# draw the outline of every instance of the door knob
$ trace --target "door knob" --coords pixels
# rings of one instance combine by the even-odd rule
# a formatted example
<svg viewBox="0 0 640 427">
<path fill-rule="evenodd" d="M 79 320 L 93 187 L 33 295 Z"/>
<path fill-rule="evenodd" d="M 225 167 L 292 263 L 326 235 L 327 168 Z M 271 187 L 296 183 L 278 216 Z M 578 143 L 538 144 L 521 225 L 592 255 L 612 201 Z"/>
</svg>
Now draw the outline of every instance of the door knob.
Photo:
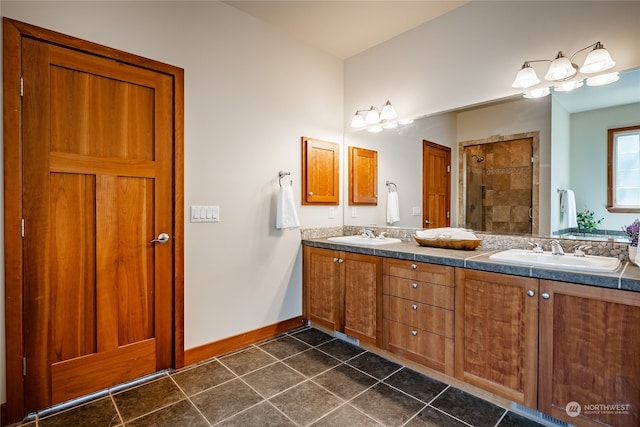
<svg viewBox="0 0 640 427">
<path fill-rule="evenodd" d="M 157 238 L 150 241 L 150 243 L 159 243 L 164 244 L 168 242 L 170 238 L 169 234 L 165 233 L 160 233 Z"/>
</svg>

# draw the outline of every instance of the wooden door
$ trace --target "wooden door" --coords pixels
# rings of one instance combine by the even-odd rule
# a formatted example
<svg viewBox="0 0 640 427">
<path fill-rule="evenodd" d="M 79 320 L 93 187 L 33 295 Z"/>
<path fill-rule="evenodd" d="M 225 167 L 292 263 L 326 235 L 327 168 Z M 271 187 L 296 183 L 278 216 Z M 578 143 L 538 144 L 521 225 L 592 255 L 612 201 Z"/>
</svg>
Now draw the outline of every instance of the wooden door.
<svg viewBox="0 0 640 427">
<path fill-rule="evenodd" d="M 461 380 L 513 401 L 521 403 L 532 408 L 536 407 L 538 331 L 538 279 L 519 277 L 493 273 L 463 269 L 456 269 L 455 312 L 455 376 Z"/>
<path fill-rule="evenodd" d="M 375 345 L 380 345 L 382 332 L 381 324 L 382 314 L 382 257 L 349 253 L 343 253 L 342 276 L 344 299 L 344 333 Z"/>
<path fill-rule="evenodd" d="M 447 147 L 431 142 L 424 140 L 423 143 L 423 227 L 428 228 L 433 228 L 446 227 L 450 226 L 450 190 L 451 186 L 450 169 L 451 148 Z"/>
<path fill-rule="evenodd" d="M 355 147 L 349 147 L 349 205 L 377 205 L 378 199 L 378 192 L 377 185 L 378 181 L 377 168 L 377 151 Z"/>
<path fill-rule="evenodd" d="M 640 320 L 640 293 L 542 280 L 540 284 L 540 365 L 538 398 L 539 410 L 569 423 L 582 426 L 601 426 L 632 427 L 640 425 L 640 338 L 637 331 Z"/>
<path fill-rule="evenodd" d="M 339 258 L 339 252 L 327 249 L 304 246 L 303 269 L 304 279 L 303 294 L 304 308 L 304 317 L 310 320 L 333 330 L 338 330 L 341 313 L 341 308 L 339 302 L 339 296 L 340 264 L 344 261 Z"/>
<path fill-rule="evenodd" d="M 172 79 L 167 75 L 24 37 L 22 44 L 23 70 L 23 128 L 24 310 L 24 339 L 26 412 L 39 409 L 173 366 L 173 324 L 172 244 L 151 243 L 161 233 L 172 235 L 173 100 Z"/>
</svg>

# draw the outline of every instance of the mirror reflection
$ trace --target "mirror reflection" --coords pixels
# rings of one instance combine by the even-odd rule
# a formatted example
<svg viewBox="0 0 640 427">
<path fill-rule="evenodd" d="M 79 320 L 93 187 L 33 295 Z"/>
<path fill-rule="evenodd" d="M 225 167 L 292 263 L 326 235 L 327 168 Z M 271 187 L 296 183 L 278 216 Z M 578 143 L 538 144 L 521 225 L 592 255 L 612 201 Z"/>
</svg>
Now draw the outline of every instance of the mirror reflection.
<svg viewBox="0 0 640 427">
<path fill-rule="evenodd" d="M 421 118 L 410 124 L 381 132 L 352 131 L 345 134 L 344 149 L 354 146 L 376 150 L 378 154 L 378 202 L 376 206 L 344 206 L 344 225 L 368 226 L 388 226 L 386 212 L 388 198 L 386 180 L 396 183 L 399 219 L 393 226 L 425 229 L 426 216 L 423 189 L 425 182 L 423 167 L 425 141 L 451 148 L 451 201 L 448 212 L 451 225 L 504 234 L 570 235 L 575 233 L 560 202 L 560 190 L 570 189 L 574 192 L 577 212 L 587 208 L 602 220 L 598 228 L 600 234 L 620 234 L 622 226 L 633 221 L 640 213 L 611 213 L 607 211 L 607 128 L 640 124 L 640 69 L 622 72 L 620 80 L 607 86 L 579 88 L 572 92 L 554 92 L 549 98 L 525 99 L 519 96 Z M 508 147 L 507 141 L 528 140 L 514 144 L 517 148 Z M 527 165 L 526 159 L 530 145 L 531 163 Z M 527 150 L 517 151 L 525 145 Z M 507 199 L 515 203 L 506 204 Z"/>
</svg>

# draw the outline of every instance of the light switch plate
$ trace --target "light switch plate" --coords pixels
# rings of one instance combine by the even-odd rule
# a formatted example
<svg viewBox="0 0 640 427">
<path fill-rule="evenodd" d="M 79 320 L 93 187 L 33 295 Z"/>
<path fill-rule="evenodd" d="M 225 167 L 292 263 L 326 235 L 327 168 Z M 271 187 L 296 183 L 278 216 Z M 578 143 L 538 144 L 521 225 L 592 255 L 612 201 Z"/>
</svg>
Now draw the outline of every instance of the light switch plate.
<svg viewBox="0 0 640 427">
<path fill-rule="evenodd" d="M 415 216 L 419 216 L 421 213 L 421 207 L 413 207 L 412 210 L 412 215 Z"/>
<path fill-rule="evenodd" d="M 201 222 L 219 222 L 220 210 L 219 206 L 213 206 L 191 205 L 191 215 L 190 220 L 192 223 Z"/>
</svg>

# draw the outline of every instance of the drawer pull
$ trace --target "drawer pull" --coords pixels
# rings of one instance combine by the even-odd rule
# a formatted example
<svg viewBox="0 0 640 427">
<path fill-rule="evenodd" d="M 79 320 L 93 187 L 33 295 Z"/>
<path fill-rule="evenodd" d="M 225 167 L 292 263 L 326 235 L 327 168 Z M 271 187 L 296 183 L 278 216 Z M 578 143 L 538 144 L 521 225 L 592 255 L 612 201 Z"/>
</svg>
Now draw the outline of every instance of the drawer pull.
<svg viewBox="0 0 640 427">
<path fill-rule="evenodd" d="M 415 289 L 419 286 L 418 285 L 417 283 L 412 283 L 412 285 L 411 285 L 413 289 Z"/>
<path fill-rule="evenodd" d="M 412 330 L 411 332 L 412 336 L 417 336 L 417 332 L 416 330 Z"/>
<path fill-rule="evenodd" d="M 414 304 L 411 306 L 412 310 L 417 310 L 418 308 L 419 307 L 415 304 Z"/>
<path fill-rule="evenodd" d="M 416 270 L 418 266 L 415 264 L 411 264 L 411 268 L 415 270 L 415 268 Z"/>
</svg>

